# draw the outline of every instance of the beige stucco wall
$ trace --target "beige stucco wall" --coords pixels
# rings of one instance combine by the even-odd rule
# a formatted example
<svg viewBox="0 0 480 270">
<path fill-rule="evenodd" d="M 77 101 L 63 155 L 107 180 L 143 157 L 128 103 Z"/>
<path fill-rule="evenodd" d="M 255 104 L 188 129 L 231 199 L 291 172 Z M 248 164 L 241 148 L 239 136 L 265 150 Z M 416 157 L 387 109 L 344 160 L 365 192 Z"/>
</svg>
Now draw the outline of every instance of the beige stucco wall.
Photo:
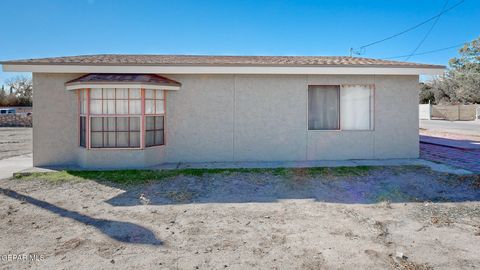
<svg viewBox="0 0 480 270">
<path fill-rule="evenodd" d="M 85 167 L 146 167 L 161 163 L 180 162 L 318 160 L 393 158 L 418 158 L 418 76 L 300 75 L 171 75 L 167 76 L 182 83 L 181 91 L 167 91 L 166 145 L 144 150 L 87 150 L 78 147 L 78 125 L 75 93 L 64 90 L 65 82 L 82 74 L 41 74 L 35 73 L 33 77 L 35 90 L 34 125 L 34 165 L 39 166 L 68 165 L 73 164 Z M 350 84 L 375 84 L 375 126 L 373 131 L 307 131 L 307 85 Z"/>
</svg>

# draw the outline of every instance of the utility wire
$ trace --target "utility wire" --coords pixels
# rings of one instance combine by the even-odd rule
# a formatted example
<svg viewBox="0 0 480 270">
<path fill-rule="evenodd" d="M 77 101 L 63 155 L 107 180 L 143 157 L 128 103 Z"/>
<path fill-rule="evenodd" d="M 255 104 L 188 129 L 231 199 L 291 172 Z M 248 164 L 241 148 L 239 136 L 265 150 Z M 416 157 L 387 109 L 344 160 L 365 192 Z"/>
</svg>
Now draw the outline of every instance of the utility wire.
<svg viewBox="0 0 480 270">
<path fill-rule="evenodd" d="M 411 55 L 413 56 L 422 55 L 438 52 L 447 50 L 455 48 L 457 48 L 460 46 L 466 45 L 464 44 L 466 43 L 463 43 L 459 44 L 447 47 L 424 52 L 413 54 L 403 55 L 391 57 L 381 58 L 379 58 L 384 60 L 389 59 L 393 59 L 407 57 Z"/>
<path fill-rule="evenodd" d="M 387 37 L 377 41 L 359 47 L 360 49 L 364 49 L 371 46 L 385 41 L 396 37 L 415 29 L 437 18 L 438 17 L 462 4 L 465 0 L 461 0 L 456 4 L 444 10 L 435 16 L 432 17 L 416 25 L 406 29 L 396 34 Z"/>
<path fill-rule="evenodd" d="M 417 51 L 422 45 L 438 22 L 443 12 L 447 6 L 449 2 L 449 0 L 446 0 L 441 10 L 440 14 L 434 21 L 430 28 L 426 33 L 423 38 L 420 42 L 408 57 L 406 57 L 405 61 L 408 61 Z"/>
</svg>

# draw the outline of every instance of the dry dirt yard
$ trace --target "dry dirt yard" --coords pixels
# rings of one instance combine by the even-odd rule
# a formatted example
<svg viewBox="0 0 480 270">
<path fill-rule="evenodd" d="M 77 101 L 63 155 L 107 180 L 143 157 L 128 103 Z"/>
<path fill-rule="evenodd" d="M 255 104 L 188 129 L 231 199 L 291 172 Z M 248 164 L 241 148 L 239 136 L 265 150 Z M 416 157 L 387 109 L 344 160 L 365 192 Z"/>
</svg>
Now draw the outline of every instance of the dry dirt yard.
<svg viewBox="0 0 480 270">
<path fill-rule="evenodd" d="M 139 171 L 93 172 L 61 172 L 53 174 L 41 174 L 0 181 L 0 253 L 4 259 L 0 260 L 0 269 L 251 269 L 480 269 L 480 179 L 478 175 L 458 176 L 434 172 L 424 167 L 357 167 L 329 169 L 315 168 L 307 169 Z M 43 259 L 37 261 L 7 260 L 5 254 L 34 254 Z"/>
<path fill-rule="evenodd" d="M 28 128 L 4 127 L 0 127 L 0 160 L 15 156 L 17 156 L 32 153 L 32 128 Z"/>
</svg>

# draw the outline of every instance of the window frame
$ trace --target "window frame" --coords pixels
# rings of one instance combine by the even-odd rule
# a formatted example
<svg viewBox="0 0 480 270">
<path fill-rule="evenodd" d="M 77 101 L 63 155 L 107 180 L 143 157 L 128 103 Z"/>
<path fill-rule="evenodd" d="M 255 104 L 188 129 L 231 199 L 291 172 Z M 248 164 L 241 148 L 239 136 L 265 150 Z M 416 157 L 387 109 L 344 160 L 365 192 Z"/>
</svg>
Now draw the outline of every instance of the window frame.
<svg viewBox="0 0 480 270">
<path fill-rule="evenodd" d="M 376 95 L 376 88 L 375 84 L 348 83 L 350 84 L 308 84 L 306 91 L 306 102 L 307 106 L 306 115 L 306 127 L 308 132 L 340 132 L 338 131 L 345 132 L 371 132 L 375 131 L 375 119 L 376 115 L 375 111 Z M 343 129 L 341 123 L 341 103 L 340 99 L 342 87 L 346 86 L 364 86 L 370 88 L 371 92 L 371 97 L 370 95 L 371 103 L 370 107 L 371 111 L 370 119 L 371 117 L 371 125 L 372 125 L 370 129 L 357 129 L 359 130 L 351 129 Z M 322 86 L 339 86 L 339 92 L 338 107 L 339 111 L 338 113 L 338 117 L 339 129 L 310 129 L 308 121 L 309 119 L 309 96 L 308 92 L 310 87 L 320 87 Z"/>
<path fill-rule="evenodd" d="M 78 146 L 90 150 L 142 150 L 146 148 L 158 147 L 166 145 L 166 138 L 165 134 L 166 126 L 166 107 L 167 91 L 162 89 L 152 89 L 156 98 L 157 91 L 163 91 L 163 113 L 156 113 L 156 108 L 154 109 L 156 114 L 145 114 L 145 91 L 151 89 L 139 88 L 135 88 L 140 90 L 140 99 L 136 98 L 130 99 L 130 89 L 136 89 L 134 88 L 129 88 L 127 98 L 121 100 L 128 100 L 128 114 L 116 114 L 117 105 L 115 101 L 115 114 L 105 114 L 103 110 L 103 88 L 98 88 L 102 90 L 102 114 L 91 114 L 90 107 L 91 99 L 90 97 L 92 88 L 85 88 L 83 89 L 77 89 L 77 104 L 78 110 L 77 114 L 78 128 L 77 132 L 78 140 Z M 92 147 L 91 141 L 92 129 L 92 118 L 109 118 L 107 117 L 118 118 L 133 118 L 137 117 L 140 118 L 140 142 L 139 147 Z M 146 139 L 145 140 L 146 132 L 146 116 L 163 116 L 163 144 L 148 146 L 145 145 Z M 130 100 L 140 100 L 141 108 L 140 114 L 130 114 Z M 81 117 L 85 117 L 85 146 L 81 146 L 81 134 L 82 130 L 81 125 Z M 82 113 L 83 102 L 86 103 L 84 112 Z M 128 140 L 130 145 L 130 133 L 133 132 L 129 130 Z M 82 91 L 84 91 L 85 99 L 82 101 Z M 116 95 L 116 87 L 115 90 L 115 96 L 114 100 L 117 100 Z M 130 130 L 130 119 L 128 125 Z M 153 106 L 156 106 L 156 99 Z M 118 127 L 115 127 L 116 133 Z M 104 100 L 112 100 L 108 98 Z M 106 132 L 103 130 L 102 134 Z"/>
<path fill-rule="evenodd" d="M 165 132 L 166 120 L 166 93 L 168 92 L 163 90 L 163 98 L 161 99 L 157 99 L 157 92 L 158 90 L 153 89 L 154 94 L 154 98 L 148 98 L 144 97 L 144 102 L 141 103 L 146 105 L 146 101 L 149 100 L 153 100 L 154 102 L 153 109 L 154 107 L 154 113 L 146 113 L 146 109 L 141 111 L 145 112 L 144 117 L 142 118 L 144 121 L 144 125 L 143 129 L 144 133 L 143 139 L 145 140 L 147 132 L 148 131 L 153 131 L 154 133 L 154 143 L 155 141 L 156 131 L 161 130 L 163 134 L 163 144 L 157 144 L 146 146 L 146 142 L 144 140 L 144 146 L 149 148 L 150 147 L 162 146 L 166 144 Z M 163 128 L 159 129 L 147 130 L 146 123 L 146 118 L 148 117 L 163 117 Z M 157 113 L 157 103 L 158 101 L 163 102 L 163 113 Z M 143 91 L 144 95 L 146 91 Z M 155 122 L 155 118 L 154 119 L 154 124 Z M 146 89 L 144 90 L 148 90 L 150 89 Z"/>
</svg>

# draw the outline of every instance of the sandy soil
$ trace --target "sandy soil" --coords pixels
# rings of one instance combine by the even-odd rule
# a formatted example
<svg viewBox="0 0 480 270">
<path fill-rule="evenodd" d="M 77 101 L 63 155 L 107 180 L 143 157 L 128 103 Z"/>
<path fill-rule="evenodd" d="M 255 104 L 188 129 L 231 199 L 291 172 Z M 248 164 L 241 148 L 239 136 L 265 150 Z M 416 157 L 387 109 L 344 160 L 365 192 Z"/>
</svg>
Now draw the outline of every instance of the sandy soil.
<svg viewBox="0 0 480 270">
<path fill-rule="evenodd" d="M 0 160 L 11 157 L 16 156 L 32 153 L 32 128 L 14 128 L 0 127 Z"/>
<path fill-rule="evenodd" d="M 480 180 L 478 176 L 455 176 L 437 173 L 424 168 L 399 167 L 369 171 L 366 175 L 348 176 L 310 176 L 299 171 L 294 175 L 286 176 L 261 173 L 208 174 L 203 176 L 181 176 L 142 185 L 127 186 L 91 181 L 53 183 L 39 180 L 0 180 L 0 254 L 36 254 L 45 258 L 38 261 L 0 261 L 0 269 L 135 269 L 139 268 L 154 269 L 480 269 Z"/>
</svg>

